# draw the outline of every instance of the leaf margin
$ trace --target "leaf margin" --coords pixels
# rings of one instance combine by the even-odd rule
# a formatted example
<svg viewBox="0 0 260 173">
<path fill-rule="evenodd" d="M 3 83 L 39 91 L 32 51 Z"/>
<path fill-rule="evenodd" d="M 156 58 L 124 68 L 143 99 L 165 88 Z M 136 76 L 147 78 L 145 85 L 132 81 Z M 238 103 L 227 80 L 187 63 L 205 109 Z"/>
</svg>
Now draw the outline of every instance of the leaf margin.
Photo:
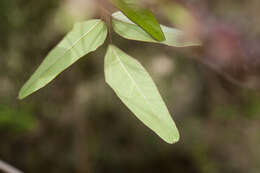
<svg viewBox="0 0 260 173">
<path fill-rule="evenodd" d="M 136 4 L 129 4 L 125 2 L 123 1 L 125 0 L 111 0 L 111 1 L 127 18 L 140 27 L 144 31 L 148 34 L 155 40 L 160 42 L 165 40 L 166 39 L 161 27 L 155 16 L 151 10 L 137 6 Z M 153 22 L 152 26 L 149 27 L 149 23 L 142 21 L 142 19 L 138 17 L 142 16 L 141 17 L 144 15 L 141 13 L 146 13 L 147 16 L 150 16 L 150 22 Z M 148 23 L 148 27 L 147 25 Z"/>
<path fill-rule="evenodd" d="M 118 97 L 123 103 L 135 116 L 138 120 L 139 120 L 146 126 L 150 129 L 167 143 L 171 144 L 175 143 L 179 141 L 180 135 L 178 129 L 175 124 L 164 101 L 161 96 L 157 87 L 153 80 L 149 74 L 141 64 L 141 63 L 134 58 L 124 52 L 117 47 L 111 44 L 110 44 L 107 49 L 107 52 L 105 58 L 105 70 L 104 68 L 105 74 L 105 80 L 107 84 L 108 84 Z M 131 58 L 141 66 L 148 76 L 148 77 L 153 83 L 159 95 L 161 100 L 165 107 L 169 117 L 172 122 L 171 122 L 172 127 L 171 127 L 167 125 L 169 128 L 168 130 L 175 134 L 173 135 L 174 134 L 168 136 L 166 135 L 168 137 L 165 137 L 166 131 L 164 135 L 162 135 L 160 131 L 159 133 L 157 128 L 156 130 L 155 127 L 151 127 L 145 123 L 142 119 L 140 119 L 139 115 L 137 115 L 121 97 L 123 97 L 117 91 L 117 89 L 112 86 L 108 80 L 107 70 L 108 71 L 109 71 L 107 67 L 107 61 L 109 54 L 109 52 L 115 52 L 114 48 L 115 49 L 118 50 L 125 54 L 127 56 Z M 113 54 L 118 57 L 116 54 L 116 53 Z M 156 115 L 156 113 L 153 114 Z M 150 105 L 152 106 L 151 103 Z M 146 100 L 148 100 L 147 98 Z M 169 130 L 170 129 L 172 130 Z M 173 132 L 174 131 L 176 132 Z"/>
<path fill-rule="evenodd" d="M 186 40 L 182 40 L 185 36 L 184 32 L 176 28 L 169 27 L 164 25 L 160 25 L 164 34 L 166 38 L 166 40 L 161 42 L 159 42 L 153 39 L 150 35 L 145 32 L 137 25 L 128 19 L 122 12 L 118 11 L 112 14 L 112 25 L 113 29 L 117 34 L 126 39 L 149 43 L 153 43 L 166 45 L 172 47 L 184 47 L 197 46 L 201 46 L 202 44 L 200 40 L 196 39 Z M 135 32 L 137 32 L 138 36 L 130 36 L 128 32 L 127 34 L 126 32 L 121 30 L 118 26 L 123 24 L 124 26 L 125 24 L 125 28 L 131 29 L 131 27 L 135 27 Z M 168 32 L 173 32 L 171 33 L 176 35 L 174 36 L 180 38 L 173 38 L 174 35 L 168 35 Z"/>
<path fill-rule="evenodd" d="M 93 20 L 88 20 L 83 22 L 79 22 L 75 23 L 72 30 L 66 34 L 62 40 L 47 54 L 41 63 L 38 67 L 26 82 L 22 87 L 20 90 L 17 98 L 20 100 L 21 100 L 44 87 L 54 80 L 55 78 L 68 68 L 75 63 L 80 59 L 86 55 L 94 51 L 104 44 L 105 41 L 108 33 L 106 24 L 101 20 L 99 19 L 91 19 Z M 58 51 L 59 45 L 65 42 L 67 37 L 71 34 L 76 27 L 81 24 L 86 24 L 89 22 L 94 22 L 94 21 L 98 22 L 92 27 L 82 36 L 68 49 L 49 67 L 44 71 L 52 69 L 50 68 L 56 65 L 54 64 L 63 58 L 61 57 L 67 54 L 66 53 L 72 49 L 75 45 L 87 36 L 87 34 L 94 30 L 94 28 L 101 24 L 103 25 L 103 29 L 105 29 L 104 34 L 103 40 L 96 48 L 92 49 L 91 49 L 85 54 L 77 58 L 77 60 L 72 63 L 62 70 L 52 77 L 52 79 L 51 79 L 41 86 L 33 89 L 32 88 L 35 84 L 36 86 L 37 80 L 39 83 L 39 81 L 40 77 L 44 75 L 44 72 L 43 72 L 38 76 L 39 78 L 33 79 L 36 75 L 39 69 L 42 68 L 43 64 L 43 63 L 47 63 L 47 59 L 50 55 L 56 51 Z"/>
</svg>

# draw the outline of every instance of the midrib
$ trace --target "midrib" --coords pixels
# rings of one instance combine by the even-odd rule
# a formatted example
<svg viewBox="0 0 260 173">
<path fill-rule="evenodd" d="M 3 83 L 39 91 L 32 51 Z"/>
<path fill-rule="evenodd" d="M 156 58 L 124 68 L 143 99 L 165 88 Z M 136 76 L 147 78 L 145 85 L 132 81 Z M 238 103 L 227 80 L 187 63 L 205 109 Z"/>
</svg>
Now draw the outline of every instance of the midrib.
<svg viewBox="0 0 260 173">
<path fill-rule="evenodd" d="M 160 118 L 156 116 L 156 114 L 153 109 L 153 107 L 146 96 L 142 93 L 142 91 L 138 86 L 136 82 L 128 71 L 118 55 L 115 51 L 113 47 L 112 49 L 113 53 L 114 53 L 123 69 L 133 83 L 137 89 L 139 93 L 144 99 L 149 106 L 150 106 L 153 113 L 156 118 L 160 119 Z"/>
</svg>

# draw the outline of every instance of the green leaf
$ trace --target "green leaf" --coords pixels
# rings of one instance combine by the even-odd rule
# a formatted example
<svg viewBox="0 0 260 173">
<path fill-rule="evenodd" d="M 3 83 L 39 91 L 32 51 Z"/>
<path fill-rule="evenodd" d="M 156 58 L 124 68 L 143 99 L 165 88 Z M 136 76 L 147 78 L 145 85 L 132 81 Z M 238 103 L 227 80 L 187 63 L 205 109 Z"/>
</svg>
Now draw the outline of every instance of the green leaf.
<svg viewBox="0 0 260 173">
<path fill-rule="evenodd" d="M 134 4 L 127 3 L 123 0 L 112 0 L 116 7 L 120 9 L 131 21 L 135 23 L 139 26 L 150 35 L 151 35 L 151 37 L 158 41 L 164 41 L 165 39 L 165 37 L 159 24 L 152 12 L 150 10 L 139 7 L 136 5 L 132 5 Z"/>
<path fill-rule="evenodd" d="M 100 20 L 91 20 L 84 22 L 75 24 L 71 32 L 69 32 L 61 42 L 50 52 L 42 63 L 27 82 L 25 84 L 22 88 L 19 94 L 18 98 L 22 99 L 43 87 L 53 80 L 54 78 L 67 68 L 74 63 L 79 59 L 90 52 L 95 50 L 104 43 L 107 34 L 107 30 L 106 26 L 104 22 Z"/>
<path fill-rule="evenodd" d="M 170 46 L 176 47 L 197 46 L 201 45 L 200 41 L 192 39 L 188 39 L 184 32 L 180 30 L 161 25 L 162 30 L 166 38 L 166 40 L 162 42 L 159 42 L 155 40 L 148 34 L 144 31 L 137 25 L 130 21 L 124 14 L 120 12 L 117 12 L 112 15 L 113 17 L 112 24 L 114 29 L 116 33 L 123 37 L 127 39 L 140 41 L 156 43 L 164 44 Z"/>
<path fill-rule="evenodd" d="M 115 92 L 122 101 L 136 116 L 140 120 L 147 126 L 151 129 L 164 140 L 169 143 L 173 143 L 179 141 L 179 134 L 174 122 L 171 117 L 167 108 L 163 100 L 160 95 L 156 86 L 151 78 L 147 72 L 139 62 L 122 51 L 116 47 L 110 44 L 105 59 L 105 77 L 106 81 L 109 85 Z"/>
</svg>

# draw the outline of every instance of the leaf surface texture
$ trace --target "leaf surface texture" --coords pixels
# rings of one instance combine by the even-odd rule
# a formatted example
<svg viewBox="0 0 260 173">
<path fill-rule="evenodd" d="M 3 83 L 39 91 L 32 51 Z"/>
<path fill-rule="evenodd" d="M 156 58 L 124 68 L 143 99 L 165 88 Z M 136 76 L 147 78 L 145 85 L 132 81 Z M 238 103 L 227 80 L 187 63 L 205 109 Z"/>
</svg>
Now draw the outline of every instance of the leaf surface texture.
<svg viewBox="0 0 260 173">
<path fill-rule="evenodd" d="M 107 29 L 105 24 L 103 21 L 94 19 L 96 20 L 91 20 L 75 24 L 73 28 L 64 38 L 47 56 L 38 68 L 29 79 L 22 88 L 19 93 L 19 99 L 22 99 L 43 87 L 53 80 L 59 74 L 78 60 L 85 55 L 95 50 L 104 43 L 107 35 Z"/>
<path fill-rule="evenodd" d="M 116 47 L 110 44 L 105 59 L 105 77 L 106 81 L 110 87 L 114 90 L 117 95 L 122 101 L 136 116 L 140 120 L 164 140 L 169 143 L 173 143 L 179 141 L 179 134 L 174 122 L 155 84 L 150 76 L 144 68 L 139 62 L 122 51 Z"/>
</svg>

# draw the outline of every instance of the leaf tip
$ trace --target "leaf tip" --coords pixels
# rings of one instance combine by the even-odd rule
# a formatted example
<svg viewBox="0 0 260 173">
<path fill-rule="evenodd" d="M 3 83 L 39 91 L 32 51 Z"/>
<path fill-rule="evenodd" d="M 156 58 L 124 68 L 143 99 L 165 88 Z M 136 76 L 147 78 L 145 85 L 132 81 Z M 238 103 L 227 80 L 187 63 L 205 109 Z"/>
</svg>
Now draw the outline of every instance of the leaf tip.
<svg viewBox="0 0 260 173">
<path fill-rule="evenodd" d="M 173 135 L 167 139 L 163 139 L 169 144 L 173 144 L 178 142 L 180 137 L 179 134 L 179 133 L 175 135 Z"/>
<path fill-rule="evenodd" d="M 22 100 L 31 94 L 28 90 L 27 84 L 25 84 L 20 90 L 18 94 L 17 99 Z"/>
<path fill-rule="evenodd" d="M 27 96 L 21 91 L 23 90 L 21 90 L 18 95 L 17 98 L 17 99 L 22 100 Z"/>
<path fill-rule="evenodd" d="M 174 125 L 168 132 L 164 131 L 164 133 L 162 133 L 159 135 L 165 142 L 169 144 L 173 144 L 178 142 L 180 138 L 180 135 L 178 130 L 176 126 Z"/>
<path fill-rule="evenodd" d="M 163 33 L 159 36 L 161 37 L 156 38 L 157 40 L 157 41 L 161 42 L 166 41 L 166 38 L 164 34 Z"/>
</svg>

